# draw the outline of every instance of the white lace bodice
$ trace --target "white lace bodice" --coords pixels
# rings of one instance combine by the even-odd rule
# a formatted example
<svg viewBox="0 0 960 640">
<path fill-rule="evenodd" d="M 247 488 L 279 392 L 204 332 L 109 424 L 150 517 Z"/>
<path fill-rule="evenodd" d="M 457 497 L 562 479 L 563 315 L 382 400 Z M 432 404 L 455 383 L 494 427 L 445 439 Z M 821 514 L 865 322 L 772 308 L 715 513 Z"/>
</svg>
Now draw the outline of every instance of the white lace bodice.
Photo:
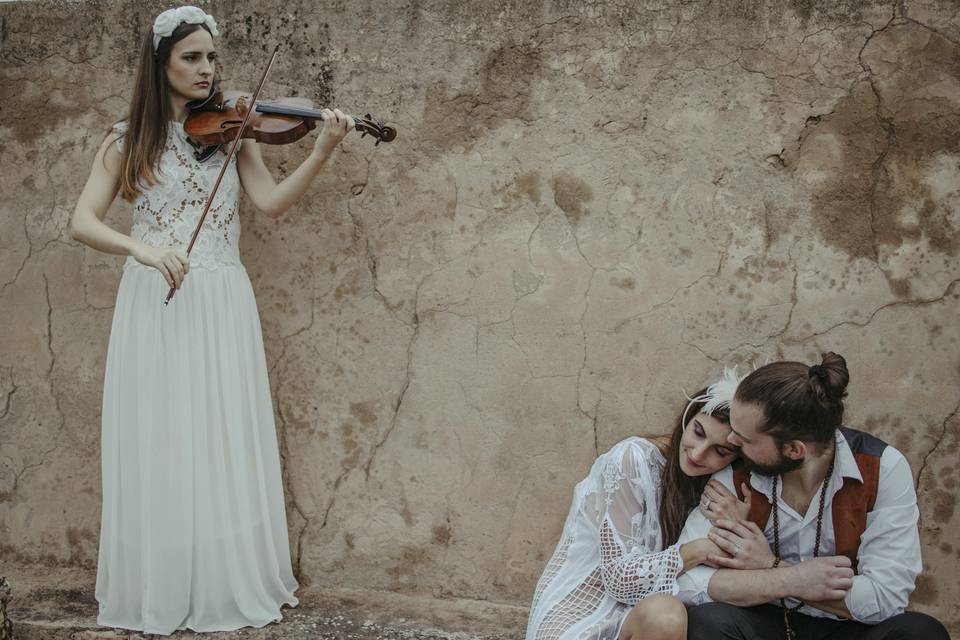
<svg viewBox="0 0 960 640">
<path fill-rule="evenodd" d="M 156 172 L 159 182 L 141 193 L 133 203 L 132 237 L 152 246 L 174 246 L 185 252 L 196 224 L 223 164 L 225 154 L 218 152 L 202 163 L 195 159 L 194 150 L 188 142 L 182 124 L 170 121 L 166 144 Z M 234 156 L 224 176 L 190 256 L 190 269 L 210 269 L 240 265 L 239 249 L 240 225 L 238 214 L 238 200 L 241 187 Z M 118 123 L 113 129 L 122 135 L 126 130 L 126 123 Z M 127 260 L 126 266 L 139 265 L 132 257 Z M 118 141 L 118 146 L 123 144 L 122 136 Z"/>
<path fill-rule="evenodd" d="M 631 606 L 648 596 L 658 593 L 677 594 L 677 577 L 683 567 L 678 544 L 664 549 L 659 521 L 660 490 L 664 460 L 655 444 L 637 437 L 622 441 L 596 460 L 588 476 L 577 485 L 560 541 L 537 585 L 527 629 L 527 640 L 561 640 L 606 637 L 612 632 L 615 638 L 619 622 Z"/>
</svg>

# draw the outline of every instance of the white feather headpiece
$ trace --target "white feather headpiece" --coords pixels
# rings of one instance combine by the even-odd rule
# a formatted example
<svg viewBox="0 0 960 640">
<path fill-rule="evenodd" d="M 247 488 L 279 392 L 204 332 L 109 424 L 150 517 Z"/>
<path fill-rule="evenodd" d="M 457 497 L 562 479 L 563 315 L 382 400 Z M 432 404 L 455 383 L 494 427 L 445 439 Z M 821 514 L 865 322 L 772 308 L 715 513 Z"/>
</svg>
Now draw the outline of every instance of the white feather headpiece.
<svg viewBox="0 0 960 640">
<path fill-rule="evenodd" d="M 692 398 L 688 396 L 688 403 L 684 411 L 682 419 L 682 425 L 687 425 L 687 413 L 694 404 L 705 403 L 700 412 L 711 416 L 718 409 L 729 409 L 732 401 L 742 377 L 737 375 L 737 367 L 724 367 L 721 378 L 708 387 L 705 394 Z"/>
</svg>

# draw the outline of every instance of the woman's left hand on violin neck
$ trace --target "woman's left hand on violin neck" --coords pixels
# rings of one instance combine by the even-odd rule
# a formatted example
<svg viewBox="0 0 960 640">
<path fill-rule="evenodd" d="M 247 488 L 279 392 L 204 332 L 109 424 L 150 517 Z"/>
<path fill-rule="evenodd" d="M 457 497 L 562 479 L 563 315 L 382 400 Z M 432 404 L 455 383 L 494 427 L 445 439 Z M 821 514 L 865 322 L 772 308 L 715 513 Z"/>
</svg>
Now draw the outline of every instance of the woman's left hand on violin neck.
<svg viewBox="0 0 960 640">
<path fill-rule="evenodd" d="M 326 160 L 337 146 L 355 127 L 354 119 L 335 108 L 333 110 L 324 108 L 321 117 L 323 123 L 320 132 L 316 139 L 313 153 L 318 155 L 322 160 Z"/>
<path fill-rule="evenodd" d="M 354 120 L 337 109 L 331 110 L 325 109 L 322 116 L 323 125 L 316 139 L 314 149 L 306 159 L 291 173 L 278 184 L 264 163 L 259 144 L 243 144 L 239 149 L 237 166 L 240 179 L 244 191 L 257 208 L 271 217 L 277 218 L 297 202 L 307 190 L 311 182 L 325 164 L 336 147 L 354 127 Z"/>
</svg>

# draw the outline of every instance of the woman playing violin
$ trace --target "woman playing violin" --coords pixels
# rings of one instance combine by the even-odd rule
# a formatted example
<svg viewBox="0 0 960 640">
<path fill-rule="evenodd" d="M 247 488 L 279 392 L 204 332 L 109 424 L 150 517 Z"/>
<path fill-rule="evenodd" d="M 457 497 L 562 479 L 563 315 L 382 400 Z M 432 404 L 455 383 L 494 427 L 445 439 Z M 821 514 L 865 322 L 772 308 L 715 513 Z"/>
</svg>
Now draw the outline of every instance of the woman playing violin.
<svg viewBox="0 0 960 640">
<path fill-rule="evenodd" d="M 289 552 L 279 456 L 260 325 L 251 285 L 239 257 L 238 200 L 241 188 L 257 208 L 275 218 L 290 208 L 303 194 L 343 138 L 354 128 L 354 120 L 336 109 L 322 111 L 323 125 L 308 159 L 278 184 L 265 166 L 257 143 L 247 139 L 229 163 L 188 260 L 185 249 L 227 155 L 219 151 L 201 163 L 183 130 L 189 102 L 208 97 L 213 87 L 216 59 L 213 36 L 219 35 L 213 18 L 196 7 L 181 7 L 160 13 L 144 40 L 128 119 L 114 126 L 100 147 L 72 218 L 71 236 L 96 250 L 128 256 L 118 291 L 106 363 L 102 415 L 102 519 L 96 590 L 100 624 L 165 635 L 184 628 L 207 632 L 263 625 L 282 618 L 281 605 L 297 605 Z M 130 236 L 112 229 L 102 221 L 117 192 L 134 207 Z M 179 293 L 168 307 L 162 304 L 169 286 Z"/>
</svg>

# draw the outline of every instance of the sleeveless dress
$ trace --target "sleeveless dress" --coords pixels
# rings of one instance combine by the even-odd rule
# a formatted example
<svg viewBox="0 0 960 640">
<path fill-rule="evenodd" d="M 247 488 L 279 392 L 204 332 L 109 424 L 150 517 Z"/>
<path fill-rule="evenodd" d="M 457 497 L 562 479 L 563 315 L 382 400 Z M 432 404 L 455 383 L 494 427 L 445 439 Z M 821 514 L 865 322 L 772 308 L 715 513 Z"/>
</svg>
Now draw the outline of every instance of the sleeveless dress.
<svg viewBox="0 0 960 640">
<path fill-rule="evenodd" d="M 656 445 L 645 439 L 634 437 L 620 442 L 596 460 L 588 476 L 576 486 L 572 503 L 559 543 L 536 586 L 526 634 L 526 640 L 616 640 L 629 610 L 645 597 L 660 593 L 676 595 L 679 591 L 677 579 L 683 568 L 679 543 L 663 550 L 659 518 L 661 481 L 665 460 Z"/>
<path fill-rule="evenodd" d="M 107 354 L 102 411 L 102 517 L 96 588 L 100 625 L 167 635 L 178 629 L 220 631 L 267 624 L 282 619 L 281 606 L 298 604 L 293 594 L 298 586 L 292 574 L 278 447 L 259 318 L 251 285 L 239 258 L 239 176 L 232 160 L 190 258 L 190 271 L 169 306 L 162 305 L 169 288 L 159 271 L 127 258 L 119 287 Z M 131 237 L 155 246 L 173 246 L 184 251 L 224 159 L 222 152 L 203 163 L 196 161 L 181 124 L 171 121 L 157 176 L 161 180 L 134 201 Z M 114 129 L 123 134 L 123 122 Z"/>
</svg>

